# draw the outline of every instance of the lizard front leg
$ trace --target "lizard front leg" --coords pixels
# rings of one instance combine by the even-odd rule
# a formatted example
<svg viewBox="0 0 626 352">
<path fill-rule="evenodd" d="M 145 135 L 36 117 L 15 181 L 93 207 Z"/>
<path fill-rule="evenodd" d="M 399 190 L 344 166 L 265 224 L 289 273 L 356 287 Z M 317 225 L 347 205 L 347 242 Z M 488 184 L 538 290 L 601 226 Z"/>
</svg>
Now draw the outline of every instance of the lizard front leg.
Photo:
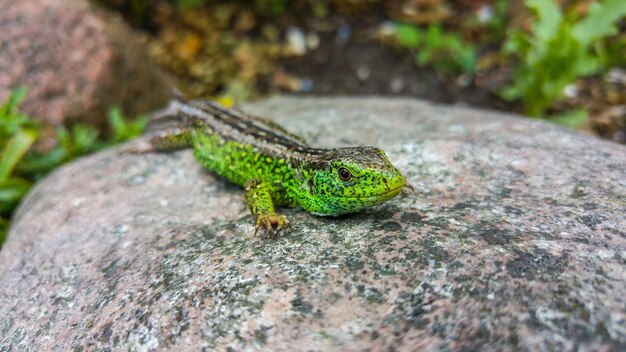
<svg viewBox="0 0 626 352">
<path fill-rule="evenodd" d="M 250 210 L 255 217 L 256 221 L 255 228 L 255 236 L 261 226 L 268 230 L 271 238 L 272 233 L 276 233 L 285 227 L 289 227 L 290 225 L 286 216 L 278 214 L 275 211 L 271 188 L 267 182 L 252 179 L 245 184 L 246 202 Z"/>
</svg>

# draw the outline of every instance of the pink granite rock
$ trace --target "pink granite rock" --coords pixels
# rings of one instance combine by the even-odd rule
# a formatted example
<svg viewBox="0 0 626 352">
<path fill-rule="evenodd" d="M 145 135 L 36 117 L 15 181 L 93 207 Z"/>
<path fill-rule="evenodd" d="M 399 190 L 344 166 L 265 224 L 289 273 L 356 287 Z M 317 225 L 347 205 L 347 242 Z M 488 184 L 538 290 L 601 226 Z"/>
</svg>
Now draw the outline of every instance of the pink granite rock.
<svg viewBox="0 0 626 352">
<path fill-rule="evenodd" d="M 381 206 L 350 216 L 322 219 L 295 208 L 283 209 L 294 228 L 275 240 L 254 236 L 253 220 L 244 203 L 243 191 L 210 174 L 195 162 L 190 150 L 169 154 L 119 155 L 115 149 L 87 157 L 60 169 L 37 186 L 21 206 L 0 257 L 0 351 L 115 350 L 146 351 L 159 350 L 378 351 L 624 351 L 626 337 L 626 147 L 568 131 L 548 124 L 470 108 L 437 106 L 413 100 L 370 98 L 348 99 L 296 98 L 275 98 L 246 107 L 245 111 L 270 117 L 319 146 L 371 144 L 382 146 L 416 190 L 416 194 L 397 198 Z"/>
<path fill-rule="evenodd" d="M 170 96 L 170 83 L 148 58 L 144 51 L 133 38 L 132 32 L 118 17 L 96 8 L 84 0 L 0 0 L 0 101 L 4 101 L 12 89 L 18 86 L 27 87 L 29 94 L 21 109 L 26 114 L 55 124 L 70 119 L 100 124 L 106 115 L 106 111 L 114 104 L 121 105 L 129 117 L 153 109 L 163 104 Z"/>
</svg>

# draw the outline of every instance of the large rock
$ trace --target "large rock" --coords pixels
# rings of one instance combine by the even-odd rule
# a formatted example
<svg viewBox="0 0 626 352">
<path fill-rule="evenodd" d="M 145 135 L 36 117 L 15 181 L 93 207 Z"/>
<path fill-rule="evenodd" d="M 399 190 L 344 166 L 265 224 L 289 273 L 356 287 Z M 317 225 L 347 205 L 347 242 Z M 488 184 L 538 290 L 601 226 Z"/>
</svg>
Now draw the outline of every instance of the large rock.
<svg viewBox="0 0 626 352">
<path fill-rule="evenodd" d="M 63 167 L 38 185 L 22 205 L 0 257 L 0 336 L 3 350 L 99 350 L 208 349 L 227 350 L 418 350 L 623 350 L 626 345 L 626 176 L 626 148 L 540 122 L 462 107 L 443 107 L 412 100 L 371 98 L 323 99 L 275 98 L 248 106 L 245 110 L 272 118 L 320 146 L 368 144 L 382 146 L 417 191 L 365 212 L 336 219 L 316 217 L 296 208 L 285 209 L 294 229 L 275 239 L 253 236 L 253 221 L 244 204 L 243 191 L 203 170 L 187 150 L 170 154 L 120 155 L 113 149 Z"/>
<path fill-rule="evenodd" d="M 12 89 L 19 86 L 26 87 L 30 93 L 21 110 L 28 115 L 56 124 L 68 119 L 100 123 L 104 120 L 105 112 L 114 104 L 121 105 L 129 116 L 148 111 L 165 103 L 170 96 L 171 85 L 150 61 L 145 52 L 133 38 L 133 33 L 119 18 L 94 7 L 84 0 L 0 0 L 0 102 L 4 101 Z"/>
</svg>

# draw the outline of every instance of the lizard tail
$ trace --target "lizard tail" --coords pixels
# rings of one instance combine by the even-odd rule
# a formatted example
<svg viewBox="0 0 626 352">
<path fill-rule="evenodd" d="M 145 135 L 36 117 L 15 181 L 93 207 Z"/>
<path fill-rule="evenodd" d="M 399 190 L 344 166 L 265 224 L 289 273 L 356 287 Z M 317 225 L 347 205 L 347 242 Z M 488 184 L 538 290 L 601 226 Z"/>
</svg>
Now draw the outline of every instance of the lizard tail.
<svg viewBox="0 0 626 352">
<path fill-rule="evenodd" d="M 188 100 L 178 88 L 172 88 L 172 98 L 167 107 L 156 111 L 150 114 L 148 124 L 143 134 L 151 134 L 165 131 L 173 129 L 178 129 L 186 127 L 187 119 L 180 111 L 181 104 L 187 104 Z"/>
<path fill-rule="evenodd" d="M 188 100 L 182 91 L 175 87 L 174 87 L 171 92 L 173 100 L 181 102 L 188 102 Z"/>
<path fill-rule="evenodd" d="M 172 97 L 167 107 L 152 113 L 144 134 L 149 140 L 150 147 L 149 150 L 165 151 L 191 147 L 192 143 L 189 128 L 188 117 L 182 113 L 181 108 L 188 103 L 185 97 L 177 88 L 172 91 Z"/>
</svg>

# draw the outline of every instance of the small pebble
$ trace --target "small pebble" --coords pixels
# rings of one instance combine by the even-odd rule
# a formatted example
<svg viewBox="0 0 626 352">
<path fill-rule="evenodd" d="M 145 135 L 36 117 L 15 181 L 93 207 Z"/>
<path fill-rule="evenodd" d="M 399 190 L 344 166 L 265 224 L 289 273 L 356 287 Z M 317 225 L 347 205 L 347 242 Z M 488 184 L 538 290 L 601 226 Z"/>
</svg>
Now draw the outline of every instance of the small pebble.
<svg viewBox="0 0 626 352">
<path fill-rule="evenodd" d="M 575 84 L 570 84 L 566 86 L 564 90 L 564 95 L 570 98 L 573 98 L 578 96 L 578 92 L 577 88 Z"/>
<path fill-rule="evenodd" d="M 308 93 L 312 91 L 314 85 L 312 80 L 308 78 L 305 78 L 300 81 L 300 91 L 304 93 Z"/>
<path fill-rule="evenodd" d="M 393 78 L 390 83 L 390 90 L 394 93 L 399 93 L 402 91 L 405 86 L 405 84 L 402 78 L 396 77 L 397 78 Z"/>
<path fill-rule="evenodd" d="M 486 23 L 492 20 L 494 16 L 494 10 L 492 6 L 488 5 L 483 5 L 485 6 L 480 7 L 477 12 L 476 14 L 478 19 L 480 23 Z"/>
<path fill-rule="evenodd" d="M 370 69 L 366 66 L 364 65 L 362 65 L 358 67 L 356 74 L 357 74 L 357 78 L 361 81 L 365 81 L 370 78 L 371 73 Z"/>
<path fill-rule="evenodd" d="M 290 27 L 287 31 L 287 41 L 291 50 L 293 54 L 298 55 L 304 55 L 307 50 L 306 38 L 303 32 L 300 28 L 296 27 Z"/>
<path fill-rule="evenodd" d="M 309 50 L 314 50 L 318 48 L 320 43 L 320 39 L 316 32 L 311 32 L 307 34 L 306 40 L 306 44 Z"/>
<path fill-rule="evenodd" d="M 336 46 L 342 46 L 346 44 L 349 39 L 351 35 L 351 28 L 349 24 L 341 24 L 337 30 L 335 41 Z"/>
</svg>

